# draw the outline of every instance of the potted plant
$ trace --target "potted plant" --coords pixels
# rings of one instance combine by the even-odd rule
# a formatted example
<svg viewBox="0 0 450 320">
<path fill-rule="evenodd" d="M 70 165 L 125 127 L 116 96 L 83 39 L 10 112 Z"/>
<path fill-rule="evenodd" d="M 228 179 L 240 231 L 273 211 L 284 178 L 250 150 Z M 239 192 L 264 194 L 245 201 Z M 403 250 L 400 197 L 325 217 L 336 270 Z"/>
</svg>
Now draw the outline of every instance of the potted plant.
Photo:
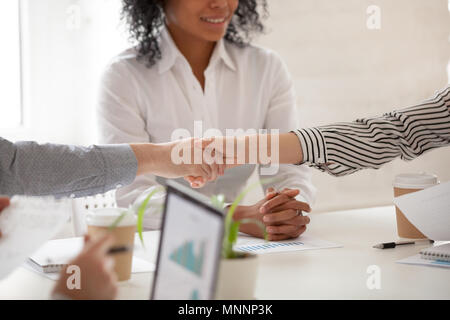
<svg viewBox="0 0 450 320">
<path fill-rule="evenodd" d="M 252 223 L 258 225 L 264 233 L 264 239 L 268 240 L 265 226 L 261 221 L 253 219 L 244 219 L 236 221 L 233 218 L 236 209 L 239 204 L 247 194 L 251 190 L 260 183 L 256 183 L 243 190 L 237 197 L 228 209 L 225 219 L 225 226 L 222 253 L 222 257 L 219 269 L 219 273 L 218 282 L 216 288 L 216 299 L 223 300 L 237 299 L 242 300 L 254 299 L 254 293 L 257 277 L 259 260 L 257 255 L 249 253 L 239 252 L 233 249 L 238 237 L 240 224 Z M 212 204 L 220 210 L 224 210 L 224 195 L 212 196 Z"/>
<path fill-rule="evenodd" d="M 222 256 L 219 268 L 219 273 L 218 282 L 216 288 L 216 299 L 226 300 L 235 299 L 254 299 L 254 291 L 256 284 L 258 269 L 258 256 L 254 254 L 235 251 L 234 246 L 238 238 L 239 228 L 241 224 L 252 223 L 258 225 L 264 233 L 264 239 L 268 240 L 265 226 L 261 221 L 254 219 L 244 219 L 235 221 L 233 217 L 237 207 L 247 194 L 255 187 L 260 184 L 264 184 L 269 182 L 269 180 L 264 180 L 251 185 L 242 191 L 236 198 L 230 206 L 225 217 L 225 226 L 222 250 Z M 164 188 L 156 188 L 142 201 L 137 210 L 131 208 L 120 216 L 110 228 L 114 228 L 126 214 L 130 213 L 137 214 L 137 230 L 142 244 L 144 247 L 144 241 L 142 233 L 143 227 L 143 218 L 149 202 L 152 197 Z M 211 197 L 211 204 L 221 211 L 225 209 L 225 198 L 222 194 Z"/>
</svg>

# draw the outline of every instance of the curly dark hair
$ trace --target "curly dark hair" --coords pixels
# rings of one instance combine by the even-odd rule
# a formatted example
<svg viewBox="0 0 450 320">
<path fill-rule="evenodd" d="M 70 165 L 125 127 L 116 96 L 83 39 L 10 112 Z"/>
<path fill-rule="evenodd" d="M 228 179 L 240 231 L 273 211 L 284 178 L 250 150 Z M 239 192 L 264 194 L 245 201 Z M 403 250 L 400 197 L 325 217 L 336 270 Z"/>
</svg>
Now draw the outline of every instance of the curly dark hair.
<svg viewBox="0 0 450 320">
<path fill-rule="evenodd" d="M 130 40 L 137 41 L 137 46 L 138 60 L 143 60 L 148 68 L 152 66 L 161 58 L 161 53 L 159 45 L 159 40 L 161 31 L 165 18 L 163 8 L 164 0 L 123 0 L 122 19 L 126 21 L 130 34 Z M 230 42 L 240 47 L 248 45 L 252 40 L 254 35 L 262 33 L 265 29 L 262 20 L 267 17 L 267 0 L 239 0 L 239 4 L 226 31 L 225 39 Z"/>
</svg>

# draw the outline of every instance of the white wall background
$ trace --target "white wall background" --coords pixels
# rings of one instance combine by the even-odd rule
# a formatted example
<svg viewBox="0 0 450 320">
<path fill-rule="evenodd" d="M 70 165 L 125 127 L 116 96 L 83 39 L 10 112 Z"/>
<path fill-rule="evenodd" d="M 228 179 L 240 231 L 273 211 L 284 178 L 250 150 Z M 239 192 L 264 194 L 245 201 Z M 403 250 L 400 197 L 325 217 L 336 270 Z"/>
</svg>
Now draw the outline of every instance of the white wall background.
<svg viewBox="0 0 450 320">
<path fill-rule="evenodd" d="M 269 0 L 270 8 L 269 33 L 260 39 L 260 43 L 279 52 L 286 62 L 293 76 L 297 91 L 299 112 L 302 124 L 308 126 L 325 124 L 337 121 L 347 121 L 371 115 L 375 116 L 396 108 L 416 103 L 428 98 L 437 90 L 444 87 L 448 82 L 447 66 L 450 58 L 450 25 L 449 4 L 447 0 L 287 0 Z M 450 147 L 433 151 L 409 163 L 398 160 L 378 170 L 367 170 L 344 178 L 335 178 L 320 172 L 314 172 L 313 180 L 319 191 L 315 211 L 373 206 L 392 203 L 392 178 L 399 173 L 424 171 L 437 174 L 441 181 L 450 181 Z M 381 11 L 381 30 L 369 30 L 366 23 L 369 16 L 366 12 L 369 5 L 377 5 Z"/>
<path fill-rule="evenodd" d="M 301 120 L 304 125 L 317 125 L 377 114 L 421 101 L 448 83 L 447 66 L 450 54 L 449 38 L 450 20 L 447 0 L 269 0 L 270 16 L 268 21 L 269 33 L 259 39 L 259 43 L 278 51 L 289 66 L 296 85 Z M 87 144 L 96 142 L 95 118 L 95 96 L 100 72 L 109 59 L 128 45 L 125 34 L 119 24 L 120 0 L 22 0 L 24 27 L 24 72 L 25 124 L 23 128 L 11 130 L 0 129 L 0 135 L 15 140 L 29 139 L 62 143 Z M 332 209 L 375 206 L 391 202 L 391 182 L 394 175 L 401 172 L 426 171 L 436 173 L 442 181 L 450 180 L 450 148 L 443 148 L 429 153 L 410 163 L 397 161 L 377 171 L 366 171 L 347 177 L 338 179 L 319 172 L 314 172 L 314 181 L 320 191 L 315 207 L 316 212 Z M 368 30 L 366 24 L 368 16 L 366 10 L 369 5 L 377 5 L 381 10 L 381 30 Z M 249 200 L 261 196 L 256 191 Z M 1 102 L 8 106 L 8 101 Z"/>
<path fill-rule="evenodd" d="M 20 18 L 18 0 L 13 0 L 1 3 L 0 18 L 0 38 L 3 44 L 7 44 L 7 50 L 1 50 L 0 55 L 0 84 L 2 99 L 8 102 L 8 105 L 4 104 L 0 104 L 0 128 L 13 128 L 21 124 L 21 78 L 20 74 L 21 66 L 20 43 Z"/>
<path fill-rule="evenodd" d="M 15 140 L 27 140 L 48 141 L 57 143 L 90 144 L 96 142 L 95 118 L 95 98 L 99 78 L 105 64 L 115 55 L 129 45 L 123 26 L 119 25 L 120 0 L 22 0 L 23 39 L 24 93 L 24 109 L 25 125 L 18 130 L 0 130 L 2 135 Z"/>
</svg>

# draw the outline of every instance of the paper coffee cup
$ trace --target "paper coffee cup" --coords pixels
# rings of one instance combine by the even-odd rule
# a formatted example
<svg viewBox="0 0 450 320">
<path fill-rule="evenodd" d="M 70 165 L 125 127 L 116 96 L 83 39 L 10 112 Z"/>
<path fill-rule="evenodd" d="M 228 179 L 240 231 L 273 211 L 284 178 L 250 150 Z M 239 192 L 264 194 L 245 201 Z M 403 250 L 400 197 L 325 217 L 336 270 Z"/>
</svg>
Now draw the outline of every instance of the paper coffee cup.
<svg viewBox="0 0 450 320">
<path fill-rule="evenodd" d="M 439 183 L 437 176 L 431 174 L 421 173 L 416 174 L 400 174 L 395 177 L 393 185 L 394 189 L 394 197 L 401 196 L 410 193 L 422 190 L 429 187 L 433 186 Z M 399 237 L 403 238 L 416 239 L 423 239 L 428 238 L 423 234 L 422 234 L 406 217 L 396 205 L 397 230 Z"/>
<path fill-rule="evenodd" d="M 126 209 L 120 208 L 106 208 L 104 209 L 92 210 L 87 214 L 86 219 L 88 234 L 91 236 L 97 236 L 109 232 L 113 235 L 114 240 L 113 247 L 128 247 L 131 249 L 127 252 L 115 253 L 113 257 L 115 264 L 114 269 L 117 275 L 119 281 L 124 281 L 130 279 L 131 275 L 133 251 L 136 226 L 136 216 L 131 212 Z M 112 229 L 110 227 L 123 212 L 128 212 L 116 227 Z"/>
</svg>

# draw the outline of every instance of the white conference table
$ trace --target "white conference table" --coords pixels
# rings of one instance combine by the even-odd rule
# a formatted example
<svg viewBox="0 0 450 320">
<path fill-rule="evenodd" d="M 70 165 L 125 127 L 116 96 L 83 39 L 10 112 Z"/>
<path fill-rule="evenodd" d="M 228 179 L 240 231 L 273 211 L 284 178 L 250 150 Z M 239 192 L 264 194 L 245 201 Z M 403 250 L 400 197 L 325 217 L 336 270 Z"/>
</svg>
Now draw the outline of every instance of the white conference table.
<svg viewBox="0 0 450 320">
<path fill-rule="evenodd" d="M 396 263 L 397 260 L 413 255 L 426 246 L 411 245 L 382 250 L 372 248 L 373 244 L 397 240 L 394 206 L 383 207 L 314 214 L 310 215 L 311 222 L 306 234 L 314 237 L 342 244 L 342 248 L 325 249 L 261 255 L 255 298 L 260 299 L 450 299 L 450 269 L 400 264 Z M 55 282 L 20 266 L 7 278 L 0 282 L 0 299 L 47 299 Z M 131 280 L 119 284 L 119 299 L 149 299 L 153 273 L 132 274 Z M 136 249 L 136 255 L 154 262 L 158 245 L 159 231 L 145 232 L 146 252 L 141 248 Z M 381 268 L 380 289 L 368 289 L 367 282 L 370 275 L 367 270 L 372 264 Z"/>
</svg>

